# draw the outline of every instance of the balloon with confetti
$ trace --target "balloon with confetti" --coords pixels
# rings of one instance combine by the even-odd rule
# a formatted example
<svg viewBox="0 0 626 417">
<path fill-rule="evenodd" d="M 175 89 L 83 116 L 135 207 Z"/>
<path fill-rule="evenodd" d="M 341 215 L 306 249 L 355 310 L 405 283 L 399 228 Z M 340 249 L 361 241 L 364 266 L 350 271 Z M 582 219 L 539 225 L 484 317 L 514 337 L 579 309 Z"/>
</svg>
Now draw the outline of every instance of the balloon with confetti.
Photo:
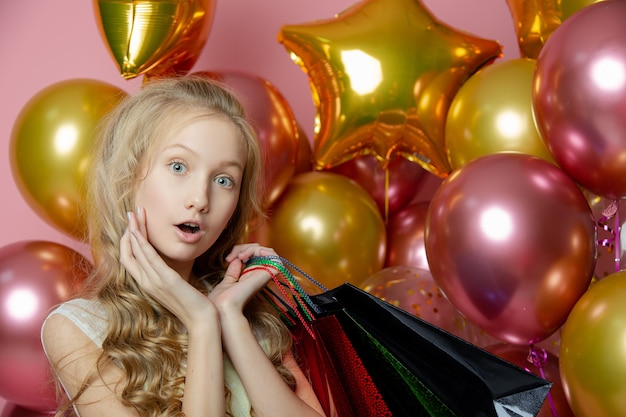
<svg viewBox="0 0 626 417">
<path fill-rule="evenodd" d="M 447 299 L 434 280 L 430 272 L 426 269 L 410 266 L 394 266 L 385 268 L 372 275 L 359 284 L 362 289 L 424 320 L 460 337 L 465 335 L 466 320 Z"/>
</svg>

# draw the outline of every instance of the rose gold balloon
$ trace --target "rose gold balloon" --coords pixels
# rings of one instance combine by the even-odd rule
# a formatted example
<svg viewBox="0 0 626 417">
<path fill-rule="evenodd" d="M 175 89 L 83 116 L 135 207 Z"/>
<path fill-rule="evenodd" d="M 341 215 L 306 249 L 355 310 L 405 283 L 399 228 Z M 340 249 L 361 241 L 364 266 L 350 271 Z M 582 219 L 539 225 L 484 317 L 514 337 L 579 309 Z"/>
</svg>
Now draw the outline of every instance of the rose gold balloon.
<svg viewBox="0 0 626 417">
<path fill-rule="evenodd" d="M 89 262 L 78 253 L 62 245 L 51 242 L 39 241 L 21 241 L 0 248 L 0 396 L 12 403 L 31 409 L 41 411 L 49 411 L 55 409 L 55 392 L 48 362 L 40 342 L 40 329 L 51 307 L 69 298 L 79 287 L 85 279 L 90 267 Z"/>
<path fill-rule="evenodd" d="M 563 390 L 559 367 L 559 357 L 540 348 L 535 348 L 532 352 L 529 346 L 517 345 L 512 345 L 504 343 L 499 343 L 484 348 L 499 357 L 553 383 L 552 387 L 539 412 L 537 417 L 575 417 L 570 407 Z"/>
<path fill-rule="evenodd" d="M 123 77 L 129 79 L 143 74 L 153 78 L 186 73 L 194 66 L 206 42 L 212 26 L 216 3 L 212 0 L 93 0 L 96 19 L 102 38 L 105 42 Z"/>
<path fill-rule="evenodd" d="M 572 307 L 589 286 L 595 265 L 595 226 L 589 205 L 579 187 L 560 169 L 540 158 L 519 154 L 495 154 L 484 156 L 466 164 L 444 180 L 432 199 L 426 222 L 425 242 L 428 261 L 432 275 L 450 300 L 467 318 L 480 328 L 506 342 L 527 345 L 547 338 L 563 325 Z"/>
<path fill-rule="evenodd" d="M 593 193 L 606 198 L 617 199 L 626 197 L 626 102 L 626 37 L 623 32 L 626 19 L 626 2 L 607 0 L 587 6 L 564 21 L 552 35 L 542 50 L 537 60 L 533 86 L 533 103 L 538 127 L 547 146 L 559 166 L 581 185 Z"/>
<path fill-rule="evenodd" d="M 376 158 L 369 155 L 354 158 L 346 162 L 328 170 L 345 176 L 355 181 L 372 195 L 385 221 L 391 215 L 408 204 L 414 197 L 426 172 L 420 165 L 401 157 L 393 158 L 385 170 Z"/>
<path fill-rule="evenodd" d="M 0 408 L 0 417 L 51 417 L 52 414 L 49 412 L 41 412 L 21 407 L 16 405 L 12 403 L 8 403 L 2 408 Z"/>
<path fill-rule="evenodd" d="M 428 261 L 426 254 L 424 240 L 425 222 L 429 206 L 429 202 L 411 204 L 394 214 L 389 220 L 387 224 L 387 248 L 385 264 L 386 267 L 405 265 L 420 268 L 425 270 L 429 270 Z"/>
<path fill-rule="evenodd" d="M 385 226 L 377 207 L 371 196 L 355 182 L 341 175 L 325 172 L 314 171 L 295 176 L 270 212 L 269 239 L 271 246 L 282 256 L 286 258 L 327 287 L 333 288 L 347 282 L 356 283 L 382 269 L 385 253 Z M 311 292 L 322 292 L 309 284 L 306 288 Z"/>
<path fill-rule="evenodd" d="M 277 88 L 267 81 L 259 77 L 247 74 L 235 72 L 214 72 L 202 71 L 195 74 L 219 80 L 233 89 L 243 103 L 249 118 L 256 131 L 261 147 L 265 161 L 264 190 L 264 203 L 267 208 L 276 201 L 294 175 L 302 131 L 297 124 L 290 106 Z"/>
<path fill-rule="evenodd" d="M 311 143 L 310 144 L 309 139 L 304 131 L 300 125 L 298 125 L 298 136 L 299 142 L 297 155 L 294 175 L 302 173 L 309 172 L 313 170 L 313 163 Z"/>
</svg>

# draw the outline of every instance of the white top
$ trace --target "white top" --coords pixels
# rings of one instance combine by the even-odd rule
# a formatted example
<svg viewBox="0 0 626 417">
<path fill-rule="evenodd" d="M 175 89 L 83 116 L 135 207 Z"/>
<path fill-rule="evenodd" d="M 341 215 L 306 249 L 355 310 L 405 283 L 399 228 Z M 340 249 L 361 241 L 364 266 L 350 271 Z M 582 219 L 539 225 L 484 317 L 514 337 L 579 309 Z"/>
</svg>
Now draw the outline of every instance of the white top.
<svg viewBox="0 0 626 417">
<path fill-rule="evenodd" d="M 86 335 L 92 340 L 95 345 L 101 348 L 104 340 L 107 324 L 107 319 L 105 311 L 98 301 L 83 299 L 73 299 L 62 304 L 50 313 L 49 317 L 55 314 L 61 314 L 69 319 Z M 235 417 L 250 417 L 250 413 L 251 405 L 244 389 L 243 384 L 229 359 L 224 355 L 224 374 L 226 386 L 231 390 L 231 410 Z M 76 413 L 78 417 L 78 411 Z"/>
</svg>

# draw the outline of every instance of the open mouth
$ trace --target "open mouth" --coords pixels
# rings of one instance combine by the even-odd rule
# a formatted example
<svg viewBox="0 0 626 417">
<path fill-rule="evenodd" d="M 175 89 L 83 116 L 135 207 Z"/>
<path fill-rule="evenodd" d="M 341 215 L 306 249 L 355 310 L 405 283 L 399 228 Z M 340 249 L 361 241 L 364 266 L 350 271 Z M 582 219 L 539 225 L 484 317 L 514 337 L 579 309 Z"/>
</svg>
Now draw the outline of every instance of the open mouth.
<svg viewBox="0 0 626 417">
<path fill-rule="evenodd" d="M 179 229 L 186 233 L 194 234 L 199 232 L 200 231 L 200 227 L 198 225 L 190 223 L 184 223 L 182 224 L 176 225 Z"/>
</svg>

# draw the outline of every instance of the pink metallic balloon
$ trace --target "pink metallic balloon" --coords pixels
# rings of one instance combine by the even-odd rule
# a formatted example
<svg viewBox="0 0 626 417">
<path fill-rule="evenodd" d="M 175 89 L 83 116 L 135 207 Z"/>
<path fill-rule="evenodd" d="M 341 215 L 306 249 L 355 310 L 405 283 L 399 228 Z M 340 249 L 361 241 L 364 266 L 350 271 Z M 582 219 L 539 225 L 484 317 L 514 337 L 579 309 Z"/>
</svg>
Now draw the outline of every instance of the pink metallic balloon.
<svg viewBox="0 0 626 417">
<path fill-rule="evenodd" d="M 425 241 L 427 257 L 431 272 L 443 291 L 460 312 L 480 328 L 506 342 L 527 345 L 548 337 L 563 325 L 572 307 L 589 286 L 595 265 L 595 229 L 590 207 L 577 185 L 560 169 L 540 158 L 521 154 L 492 154 L 473 160 L 451 174 L 441 185 L 433 197 L 426 222 Z"/>
<path fill-rule="evenodd" d="M 527 371 L 543 378 L 553 383 L 548 396 L 545 400 L 537 416 L 538 417 L 575 417 L 571 409 L 564 393 L 560 375 L 558 356 L 543 349 L 535 347 L 532 351 L 529 346 L 513 345 L 502 343 L 486 346 L 486 350 L 503 359 Z"/>
<path fill-rule="evenodd" d="M 86 277 L 89 264 L 80 254 L 60 244 L 42 241 L 25 241 L 13 243 L 0 248 L 0 395 L 8 401 L 28 409 L 39 411 L 49 411 L 55 408 L 55 389 L 52 383 L 49 365 L 40 341 L 40 329 L 51 307 L 69 298 Z"/>
<path fill-rule="evenodd" d="M 356 157 L 333 168 L 328 169 L 328 171 L 343 175 L 355 181 L 371 194 L 374 199 L 384 219 L 388 219 L 393 213 L 404 207 L 412 200 L 424 177 L 426 171 L 418 164 L 402 157 L 393 158 L 386 169 L 382 168 L 380 162 L 372 155 L 365 155 Z"/>
<path fill-rule="evenodd" d="M 6 403 L 4 407 L 0 409 L 0 417 L 52 417 L 52 413 L 47 412 L 32 410 L 18 406 L 12 403 Z"/>
<path fill-rule="evenodd" d="M 533 105 L 538 127 L 549 150 L 560 167 L 580 184 L 597 195 L 613 199 L 626 197 L 626 98 L 626 33 L 624 29 L 626 18 L 626 2 L 619 0 L 608 0 L 587 6 L 564 21 L 552 34 L 538 56 L 533 84 Z"/>
<path fill-rule="evenodd" d="M 424 242 L 425 222 L 429 206 L 429 202 L 422 202 L 410 204 L 393 215 L 389 220 L 387 224 L 387 248 L 385 264 L 386 267 L 403 265 L 417 267 L 425 270 L 429 270 L 428 262 L 426 254 Z"/>
</svg>

